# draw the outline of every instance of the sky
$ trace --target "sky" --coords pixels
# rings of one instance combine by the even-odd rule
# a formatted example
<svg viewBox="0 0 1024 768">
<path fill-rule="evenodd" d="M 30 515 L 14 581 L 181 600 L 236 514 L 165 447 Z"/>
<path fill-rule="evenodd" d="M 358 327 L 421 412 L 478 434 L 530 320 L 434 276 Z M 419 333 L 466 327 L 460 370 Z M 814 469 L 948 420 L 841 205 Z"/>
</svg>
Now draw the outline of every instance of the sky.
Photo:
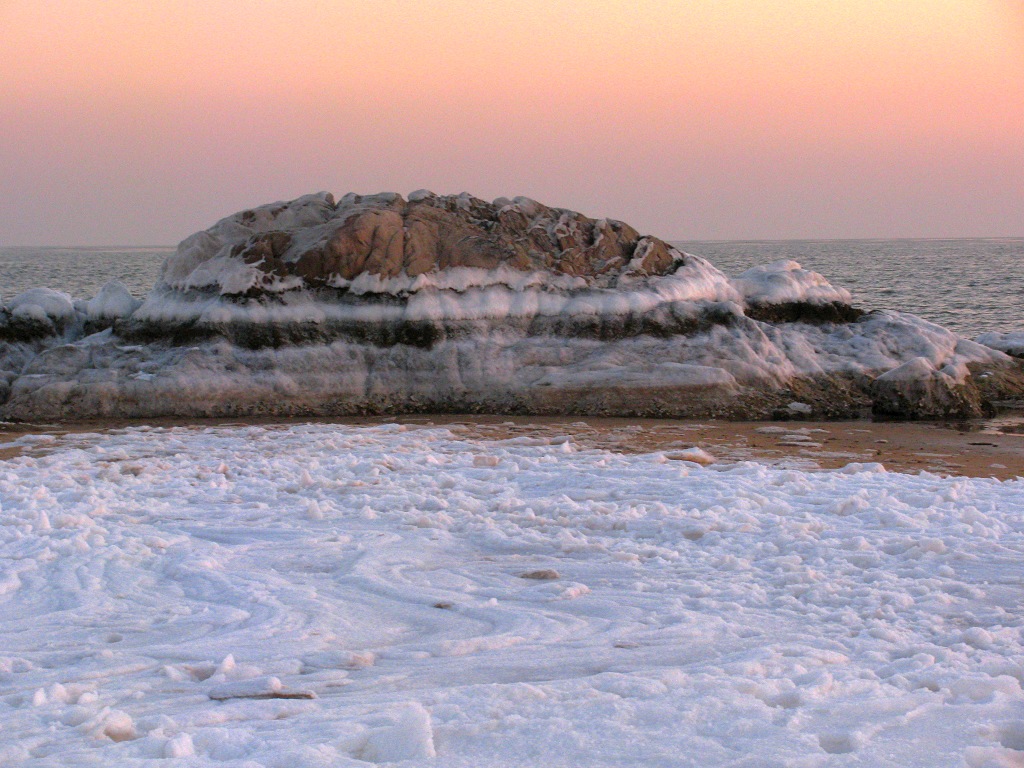
<svg viewBox="0 0 1024 768">
<path fill-rule="evenodd" d="M 473 0 L 176 0 L 120 2 L 113 0 L 0 0 L 0 245 L 171 245 L 236 210 L 317 191 L 472 193 L 483 198 L 526 195 L 548 204 L 619 219 L 665 239 L 740 239 L 1024 236 L 1024 0 L 518 0 L 514 3 Z"/>
</svg>

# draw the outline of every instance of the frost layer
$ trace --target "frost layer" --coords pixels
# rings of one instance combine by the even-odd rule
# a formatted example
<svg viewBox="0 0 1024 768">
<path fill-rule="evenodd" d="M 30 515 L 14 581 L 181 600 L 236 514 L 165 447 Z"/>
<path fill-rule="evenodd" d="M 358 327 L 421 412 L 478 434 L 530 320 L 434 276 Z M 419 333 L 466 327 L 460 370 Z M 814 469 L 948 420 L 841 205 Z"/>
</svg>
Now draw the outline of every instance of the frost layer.
<svg viewBox="0 0 1024 768">
<path fill-rule="evenodd" d="M 464 441 L 448 430 L 300 426 L 288 428 L 154 429 L 22 439 L 28 456 L 0 462 L 0 683 L 0 761 L 5 765 L 142 766 L 177 757 L 197 766 L 355 766 L 404 760 L 415 766 L 596 765 L 738 766 L 743 765 L 998 766 L 1020 763 L 1024 659 L 1017 573 L 1024 553 L 1024 483 L 890 474 L 877 464 L 809 474 L 748 464 L 709 468 L 655 454 L 627 456 L 521 439 L 495 443 Z M 313 699 L 254 698 L 281 690 L 311 692 Z"/>
</svg>

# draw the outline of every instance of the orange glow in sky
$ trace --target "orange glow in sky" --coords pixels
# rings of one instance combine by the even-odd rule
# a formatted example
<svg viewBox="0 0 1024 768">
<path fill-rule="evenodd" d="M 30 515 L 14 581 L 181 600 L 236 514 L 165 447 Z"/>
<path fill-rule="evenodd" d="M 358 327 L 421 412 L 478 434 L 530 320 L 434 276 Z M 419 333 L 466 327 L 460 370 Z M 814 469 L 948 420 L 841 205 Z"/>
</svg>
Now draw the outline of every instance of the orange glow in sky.
<svg viewBox="0 0 1024 768">
<path fill-rule="evenodd" d="M 693 0 L 524 0 L 502 4 L 465 0 L 292 0 L 167 0 L 161 3 L 0 0 L 0 245 L 173 243 L 236 209 L 314 191 L 470 191 L 482 197 L 521 194 L 595 215 L 615 216 L 666 238 L 1024 236 L 1024 2 L 951 0 Z"/>
</svg>

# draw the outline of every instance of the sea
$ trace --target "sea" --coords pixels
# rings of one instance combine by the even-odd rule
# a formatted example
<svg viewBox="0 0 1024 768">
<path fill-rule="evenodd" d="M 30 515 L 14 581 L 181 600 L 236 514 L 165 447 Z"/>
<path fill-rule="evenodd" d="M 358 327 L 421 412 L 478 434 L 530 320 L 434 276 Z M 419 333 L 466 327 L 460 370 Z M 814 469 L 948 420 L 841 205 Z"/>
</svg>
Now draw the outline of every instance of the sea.
<svg viewBox="0 0 1024 768">
<path fill-rule="evenodd" d="M 992 238 L 984 239 L 814 240 L 762 241 L 680 241 L 673 243 L 684 251 L 703 256 L 731 277 L 755 265 L 791 259 L 826 276 L 831 283 L 850 290 L 857 305 L 867 309 L 890 309 L 913 313 L 969 337 L 988 331 L 1024 330 L 1024 238 Z M 174 249 L 170 247 L 0 247 L 0 297 L 9 298 L 31 287 L 47 287 L 62 290 L 77 298 L 92 298 L 108 280 L 120 279 L 135 296 L 143 297 L 155 283 L 161 263 Z"/>
</svg>

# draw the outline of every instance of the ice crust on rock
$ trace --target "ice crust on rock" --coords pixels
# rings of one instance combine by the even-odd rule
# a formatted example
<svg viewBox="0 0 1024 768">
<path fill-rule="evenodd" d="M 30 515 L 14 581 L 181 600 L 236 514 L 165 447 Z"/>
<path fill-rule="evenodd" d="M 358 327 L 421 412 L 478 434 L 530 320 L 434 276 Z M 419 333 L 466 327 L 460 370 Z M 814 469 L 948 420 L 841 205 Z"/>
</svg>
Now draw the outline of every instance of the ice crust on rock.
<svg viewBox="0 0 1024 768">
<path fill-rule="evenodd" d="M 733 278 L 731 283 L 742 297 L 747 315 L 756 319 L 771 322 L 850 322 L 859 318 L 864 312 L 852 306 L 852 296 L 847 290 L 833 286 L 819 273 L 803 269 L 796 261 L 784 260 L 754 267 Z"/>
<path fill-rule="evenodd" d="M 405 199 L 395 193 L 334 197 L 324 192 L 239 212 L 186 239 L 165 263 L 158 283 L 140 306 L 119 284 L 108 285 L 92 300 L 75 304 L 64 294 L 43 291 L 15 297 L 0 322 L 0 417 L 21 420 L 159 416 L 333 415 L 419 411 L 447 411 L 744 418 L 852 418 L 868 413 L 905 418 L 974 417 L 989 410 L 991 401 L 1024 398 L 1024 369 L 1007 355 L 910 315 L 855 309 L 848 293 L 791 260 L 754 268 L 731 280 L 709 263 L 611 219 L 595 219 L 520 197 L 487 202 L 466 194 L 441 196 L 422 189 Z"/>
<path fill-rule="evenodd" d="M 928 358 L 917 357 L 875 378 L 872 385 L 874 415 L 917 418 L 932 416 L 965 417 L 980 417 L 986 415 L 993 415 L 994 411 L 986 410 L 969 380 L 970 373 L 964 364 L 950 362 L 938 370 Z"/>
<path fill-rule="evenodd" d="M 5 341 L 18 343 L 31 342 L 59 336 L 72 340 L 82 335 L 109 327 L 119 319 L 128 318 L 142 303 L 131 295 L 121 281 L 114 280 L 105 285 L 95 297 L 89 300 L 75 300 L 67 293 L 47 288 L 33 288 L 18 294 L 0 309 L 0 344 Z"/>
<path fill-rule="evenodd" d="M 24 291 L 13 298 L 6 306 L 12 317 L 30 319 L 41 321 L 66 321 L 75 318 L 75 310 L 72 297 L 66 293 L 48 288 L 35 288 Z"/>
<path fill-rule="evenodd" d="M 1020 358 L 1024 358 L 1024 330 L 1017 330 L 1004 333 L 999 333 L 991 332 L 982 334 L 974 338 L 976 342 L 1012 356 Z"/>
<path fill-rule="evenodd" d="M 852 304 L 852 297 L 848 290 L 834 287 L 819 273 L 803 269 L 797 261 L 783 260 L 751 268 L 731 280 L 732 284 L 748 304 L 785 304 L 803 302 L 815 304 Z"/>
<path fill-rule="evenodd" d="M 266 414 L 348 414 L 421 411 L 456 411 L 750 417 L 792 416 L 791 402 L 806 403 L 811 416 L 857 415 L 872 404 L 871 380 L 918 357 L 928 362 L 920 370 L 930 380 L 940 370 L 961 371 L 968 386 L 983 387 L 991 380 L 968 375 L 970 367 L 1012 371 L 1012 361 L 997 351 L 962 339 L 937 326 L 899 313 L 871 313 L 856 323 L 843 325 L 765 324 L 739 316 L 733 325 L 715 325 L 701 331 L 664 337 L 644 334 L 613 340 L 516 333 L 508 329 L 480 328 L 478 332 L 425 345 L 336 342 L 251 349 L 221 340 L 179 345 L 126 343 L 110 332 L 46 349 L 32 358 L 12 380 L 4 414 L 15 419 L 73 418 L 79 414 L 114 416 L 237 416 Z"/>
<path fill-rule="evenodd" d="M 141 306 L 142 302 L 134 298 L 123 283 L 117 279 L 107 283 L 95 297 L 85 302 L 83 309 L 87 318 L 96 323 L 110 323 L 121 318 L 127 318 Z"/>
</svg>

